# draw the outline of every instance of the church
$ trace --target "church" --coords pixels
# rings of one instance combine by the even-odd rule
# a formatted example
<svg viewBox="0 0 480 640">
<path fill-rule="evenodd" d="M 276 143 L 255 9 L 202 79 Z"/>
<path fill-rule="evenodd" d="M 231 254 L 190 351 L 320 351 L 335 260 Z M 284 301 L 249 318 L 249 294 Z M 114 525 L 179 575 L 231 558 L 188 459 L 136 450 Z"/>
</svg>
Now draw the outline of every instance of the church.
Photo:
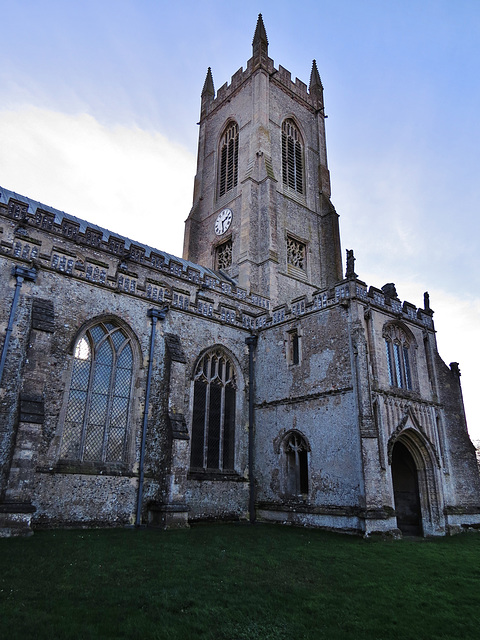
<svg viewBox="0 0 480 640">
<path fill-rule="evenodd" d="M 0 310 L 0 536 L 28 535 L 39 528 L 146 526 L 177 529 L 201 521 L 275 522 L 369 535 L 444 535 L 480 527 L 480 478 L 464 412 L 458 363 L 446 365 L 439 356 L 428 292 L 419 306 L 398 298 L 394 283 L 367 284 L 357 277 L 353 251 L 347 251 L 343 267 L 338 215 L 332 203 L 325 137 L 324 89 L 314 60 L 308 86 L 268 56 L 268 37 L 260 14 L 254 35 L 252 57 L 216 92 L 210 68 L 202 90 L 197 164 L 192 208 L 186 220 L 183 257 L 175 257 L 0 187 L 0 257 L 2 306 Z"/>
</svg>

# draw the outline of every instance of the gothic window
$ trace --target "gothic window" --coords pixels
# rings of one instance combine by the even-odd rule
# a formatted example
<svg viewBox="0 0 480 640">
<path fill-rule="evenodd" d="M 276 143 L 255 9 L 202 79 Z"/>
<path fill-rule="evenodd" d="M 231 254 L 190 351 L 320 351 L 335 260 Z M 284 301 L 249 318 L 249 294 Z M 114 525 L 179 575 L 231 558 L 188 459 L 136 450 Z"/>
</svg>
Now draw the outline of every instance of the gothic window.
<svg viewBox="0 0 480 640">
<path fill-rule="evenodd" d="M 410 342 L 406 334 L 398 325 L 390 324 L 384 330 L 384 335 L 388 368 L 389 380 L 390 385 L 396 387 L 409 390 L 412 390 L 412 382 L 410 358 Z"/>
<path fill-rule="evenodd" d="M 197 366 L 194 377 L 194 395 L 190 465 L 193 469 L 216 470 L 234 470 L 234 462 L 235 412 L 236 400 L 236 385 L 234 367 L 231 361 L 221 349 L 214 349 L 203 356 Z"/>
<path fill-rule="evenodd" d="M 232 240 L 230 239 L 225 242 L 219 245 L 216 249 L 216 269 L 228 269 L 232 264 Z"/>
<path fill-rule="evenodd" d="M 300 133 L 295 123 L 292 119 L 288 119 L 283 122 L 282 129 L 282 171 L 283 183 L 291 189 L 302 194 L 304 193 L 303 150 L 303 146 Z"/>
<path fill-rule="evenodd" d="M 298 330 L 294 329 L 288 333 L 288 363 L 294 365 L 299 364 L 300 360 L 300 340 Z"/>
<path fill-rule="evenodd" d="M 238 142 L 239 138 L 238 127 L 236 123 L 232 122 L 228 126 L 223 135 L 221 141 L 220 152 L 219 175 L 219 198 L 232 189 L 237 185 L 238 173 Z"/>
<path fill-rule="evenodd" d="M 67 404 L 61 450 L 61 457 L 69 460 L 103 462 L 123 462 L 126 458 L 128 427 L 132 389 L 133 367 L 133 353 L 131 340 L 124 330 L 112 322 L 100 322 L 89 328 L 80 336 L 75 345 L 72 375 Z"/>
<path fill-rule="evenodd" d="M 305 244 L 290 236 L 287 236 L 287 264 L 291 266 L 295 267 L 304 271 L 306 270 L 306 246 Z"/>
<path fill-rule="evenodd" d="M 284 447 L 286 470 L 286 490 L 289 495 L 293 497 L 308 493 L 308 453 L 309 447 L 304 437 L 298 431 L 293 431 L 286 435 L 284 442 Z"/>
</svg>

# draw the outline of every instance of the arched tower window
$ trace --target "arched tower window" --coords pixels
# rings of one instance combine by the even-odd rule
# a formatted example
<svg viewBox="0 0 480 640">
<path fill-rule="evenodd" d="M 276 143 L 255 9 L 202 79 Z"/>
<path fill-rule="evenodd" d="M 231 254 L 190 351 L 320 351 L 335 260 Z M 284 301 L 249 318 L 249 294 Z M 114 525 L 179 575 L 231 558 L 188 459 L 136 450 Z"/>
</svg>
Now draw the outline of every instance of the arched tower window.
<svg viewBox="0 0 480 640">
<path fill-rule="evenodd" d="M 221 140 L 220 151 L 219 176 L 219 198 L 232 189 L 237 185 L 238 175 L 238 143 L 239 139 L 238 126 L 234 121 L 227 126 Z"/>
<path fill-rule="evenodd" d="M 74 360 L 66 411 L 60 457 L 71 460 L 103 462 L 124 462 L 126 457 L 129 415 L 132 391 L 133 367 L 133 352 L 130 338 L 122 328 L 112 322 L 101 322 L 87 329 L 77 340 L 74 351 Z"/>
<path fill-rule="evenodd" d="M 293 496 L 297 496 L 308 493 L 308 445 L 304 437 L 296 431 L 291 431 L 286 437 L 284 441 L 284 446 L 286 470 L 285 479 L 286 477 L 286 490 L 289 495 Z"/>
<path fill-rule="evenodd" d="M 385 341 L 390 385 L 403 389 L 412 390 L 411 360 L 410 353 L 411 342 L 405 331 L 396 324 L 389 324 L 384 329 L 383 333 Z"/>
<path fill-rule="evenodd" d="M 221 349 L 214 349 L 205 354 L 199 362 L 196 368 L 194 378 L 194 395 L 190 466 L 195 469 L 214 470 L 234 470 L 234 464 L 236 387 L 235 373 L 233 363 Z"/>
<path fill-rule="evenodd" d="M 284 184 L 297 192 L 303 194 L 304 190 L 303 153 L 303 145 L 300 133 L 295 123 L 292 119 L 288 119 L 283 122 L 282 129 L 282 175 Z"/>
</svg>

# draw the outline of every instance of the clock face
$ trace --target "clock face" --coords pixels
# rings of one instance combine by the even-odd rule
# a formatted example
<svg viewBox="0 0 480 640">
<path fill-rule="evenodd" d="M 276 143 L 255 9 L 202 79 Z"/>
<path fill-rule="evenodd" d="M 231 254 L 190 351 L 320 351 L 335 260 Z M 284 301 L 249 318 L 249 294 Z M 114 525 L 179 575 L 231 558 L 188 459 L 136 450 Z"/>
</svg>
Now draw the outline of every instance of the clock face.
<svg viewBox="0 0 480 640">
<path fill-rule="evenodd" d="M 231 224 L 233 216 L 232 210 L 228 208 L 224 208 L 218 215 L 216 219 L 214 228 L 216 235 L 220 236 L 224 234 L 229 228 Z"/>
</svg>

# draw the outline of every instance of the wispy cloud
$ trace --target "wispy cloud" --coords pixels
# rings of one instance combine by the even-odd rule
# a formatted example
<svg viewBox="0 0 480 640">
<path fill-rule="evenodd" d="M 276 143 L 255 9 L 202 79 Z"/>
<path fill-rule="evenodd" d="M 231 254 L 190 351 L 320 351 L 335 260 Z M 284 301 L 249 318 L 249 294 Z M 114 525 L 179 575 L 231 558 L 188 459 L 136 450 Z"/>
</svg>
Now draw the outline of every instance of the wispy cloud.
<svg viewBox="0 0 480 640">
<path fill-rule="evenodd" d="M 1 182 L 5 187 L 81 218 L 86 219 L 136 240 L 179 254 L 182 250 L 183 224 L 191 206 L 195 158 L 191 153 L 157 132 L 122 126 L 106 127 L 87 114 L 70 115 L 40 108 L 28 107 L 20 110 L 0 111 L 0 156 Z"/>
</svg>

